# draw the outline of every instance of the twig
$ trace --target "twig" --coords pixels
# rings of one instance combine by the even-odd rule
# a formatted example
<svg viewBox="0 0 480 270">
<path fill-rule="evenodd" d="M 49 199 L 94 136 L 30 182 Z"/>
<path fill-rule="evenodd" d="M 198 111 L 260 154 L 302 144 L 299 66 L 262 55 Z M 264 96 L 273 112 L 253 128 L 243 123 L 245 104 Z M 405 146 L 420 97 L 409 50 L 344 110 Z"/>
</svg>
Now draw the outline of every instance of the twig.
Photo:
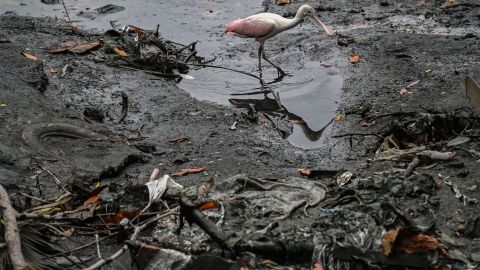
<svg viewBox="0 0 480 270">
<path fill-rule="evenodd" d="M 121 91 L 122 101 L 122 112 L 118 121 L 118 123 L 120 123 L 126 118 L 128 111 L 128 98 L 127 94 L 123 91 Z"/>
<path fill-rule="evenodd" d="M 99 243 L 107 239 L 119 234 L 121 232 L 116 232 L 99 239 L 98 241 L 96 240 L 83 245 L 57 254 L 51 255 L 45 258 L 45 259 L 49 259 L 55 257 L 61 256 L 63 255 L 72 253 L 78 251 L 96 244 L 97 242 Z"/>
<path fill-rule="evenodd" d="M 100 248 L 99 243 L 99 236 L 97 232 L 95 235 L 96 246 L 97 248 L 97 254 L 99 259 L 102 259 Z"/>
<path fill-rule="evenodd" d="M 68 20 L 71 26 L 72 22 L 71 19 L 69 15 L 69 13 L 66 6 L 64 2 L 64 0 L 61 0 L 62 4 L 67 16 Z"/>
<path fill-rule="evenodd" d="M 45 215 L 30 213 L 17 213 L 15 217 L 19 220 L 31 219 L 48 220 L 75 220 L 75 218 L 72 218 L 67 216 L 62 213 L 63 214 L 51 215 Z"/>
<path fill-rule="evenodd" d="M 5 243 L 8 248 L 11 263 L 14 270 L 33 270 L 33 267 L 29 264 L 27 264 L 23 256 L 20 239 L 19 232 L 17 225 L 16 217 L 16 212 L 13 208 L 11 204 L 9 199 L 8 194 L 1 184 L 0 186 L 0 206 L 2 209 L 3 221 L 5 233 L 4 237 L 5 239 Z"/>
<path fill-rule="evenodd" d="M 350 136 L 375 136 L 379 138 L 384 138 L 380 135 L 375 133 L 347 133 L 345 134 L 335 135 L 331 137 L 336 138 L 340 138 Z"/>
<path fill-rule="evenodd" d="M 40 198 L 35 197 L 31 195 L 21 192 L 18 192 L 18 194 L 34 200 L 44 203 L 49 203 L 49 202 Z"/>
<path fill-rule="evenodd" d="M 126 251 L 128 250 L 128 246 L 126 243 L 123 247 L 106 259 L 104 258 L 98 261 L 94 264 L 89 267 L 84 269 L 85 270 L 94 270 L 100 268 L 100 267 L 113 261 L 119 257 Z M 152 223 L 175 213 L 176 209 L 173 209 L 173 210 L 166 213 L 153 218 L 147 222 L 140 226 L 135 226 L 134 232 L 130 238 L 129 240 L 135 240 L 135 239 L 141 231 L 147 227 Z"/>
<path fill-rule="evenodd" d="M 69 194 L 70 192 L 64 187 L 59 179 L 50 171 L 44 167 L 35 159 L 35 161 L 40 168 L 41 169 L 51 175 L 58 186 L 62 188 L 65 192 Z"/>
</svg>

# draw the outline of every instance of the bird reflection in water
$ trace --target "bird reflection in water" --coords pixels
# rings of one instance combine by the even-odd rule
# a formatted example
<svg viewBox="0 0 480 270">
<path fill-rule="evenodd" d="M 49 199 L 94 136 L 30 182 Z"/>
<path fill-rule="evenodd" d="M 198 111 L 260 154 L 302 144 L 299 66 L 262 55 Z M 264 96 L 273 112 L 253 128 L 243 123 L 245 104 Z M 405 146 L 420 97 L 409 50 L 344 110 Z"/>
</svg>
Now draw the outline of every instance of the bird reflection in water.
<svg viewBox="0 0 480 270">
<path fill-rule="evenodd" d="M 248 99 L 241 99 L 233 98 L 228 101 L 234 106 L 238 108 L 245 108 L 257 113 L 260 112 L 264 113 L 268 115 L 281 115 L 288 118 L 289 122 L 295 124 L 299 126 L 307 139 L 313 142 L 318 141 L 321 137 L 326 128 L 332 123 L 333 119 L 329 121 L 326 125 L 319 130 L 315 131 L 310 128 L 303 118 L 295 114 L 288 111 L 289 110 L 279 103 L 278 99 L 269 98 L 266 93 L 262 92 L 253 92 L 240 95 L 252 95 L 262 93 L 264 93 L 264 99 L 259 98 L 257 99 L 252 98 Z"/>
</svg>

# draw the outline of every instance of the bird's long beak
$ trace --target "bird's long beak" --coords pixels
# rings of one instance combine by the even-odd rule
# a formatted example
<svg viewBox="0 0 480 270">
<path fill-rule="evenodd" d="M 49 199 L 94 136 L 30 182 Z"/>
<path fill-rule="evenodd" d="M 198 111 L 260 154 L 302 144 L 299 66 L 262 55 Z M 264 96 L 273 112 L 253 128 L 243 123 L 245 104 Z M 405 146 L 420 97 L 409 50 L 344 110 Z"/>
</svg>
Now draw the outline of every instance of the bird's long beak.
<svg viewBox="0 0 480 270">
<path fill-rule="evenodd" d="M 336 33 L 332 30 L 321 21 L 318 17 L 319 16 L 314 15 L 312 16 L 317 23 L 321 26 L 322 26 L 327 35 L 332 36 L 336 35 L 334 34 Z"/>
</svg>

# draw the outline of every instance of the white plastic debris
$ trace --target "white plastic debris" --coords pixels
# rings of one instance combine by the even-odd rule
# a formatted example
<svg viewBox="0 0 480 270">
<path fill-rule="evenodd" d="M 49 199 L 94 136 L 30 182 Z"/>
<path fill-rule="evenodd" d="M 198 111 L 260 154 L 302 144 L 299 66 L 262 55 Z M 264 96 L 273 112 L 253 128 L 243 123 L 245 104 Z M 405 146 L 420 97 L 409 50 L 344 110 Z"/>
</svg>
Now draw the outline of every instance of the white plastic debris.
<svg viewBox="0 0 480 270">
<path fill-rule="evenodd" d="M 149 203 L 151 203 L 159 201 L 165 192 L 167 188 L 175 188 L 181 190 L 183 189 L 183 186 L 177 183 L 168 175 L 164 175 L 159 179 L 146 183 L 147 188 L 148 186 L 149 194 Z"/>
<path fill-rule="evenodd" d="M 353 175 L 353 173 L 347 171 L 343 173 L 337 178 L 337 184 L 339 187 L 343 186 L 348 183 Z"/>
</svg>

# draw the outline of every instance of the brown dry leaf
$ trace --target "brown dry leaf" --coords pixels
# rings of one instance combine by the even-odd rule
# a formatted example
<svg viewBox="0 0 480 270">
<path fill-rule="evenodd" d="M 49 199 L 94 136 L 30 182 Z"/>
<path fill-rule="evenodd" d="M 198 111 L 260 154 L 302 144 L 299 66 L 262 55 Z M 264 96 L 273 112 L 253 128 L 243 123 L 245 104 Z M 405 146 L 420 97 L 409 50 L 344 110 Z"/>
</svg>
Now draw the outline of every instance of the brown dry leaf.
<svg viewBox="0 0 480 270">
<path fill-rule="evenodd" d="M 86 53 L 98 48 L 103 45 L 103 42 L 97 40 L 97 41 L 88 42 L 80 41 L 67 41 L 60 44 L 54 49 L 49 52 L 53 54 L 70 52 L 76 54 L 81 54 Z"/>
<path fill-rule="evenodd" d="M 400 146 L 398 141 L 394 135 L 392 134 L 388 136 L 384 138 L 384 140 L 380 146 L 380 150 L 383 151 L 389 150 L 390 149 L 400 149 Z"/>
<path fill-rule="evenodd" d="M 291 2 L 291 0 L 275 0 L 275 2 L 277 5 L 281 5 L 290 4 Z"/>
<path fill-rule="evenodd" d="M 301 174 L 305 176 L 307 176 L 311 174 L 311 170 L 303 168 L 300 168 L 296 170 Z"/>
<path fill-rule="evenodd" d="M 138 210 L 134 210 L 132 211 L 120 211 L 116 213 L 114 214 L 116 215 L 110 215 L 105 218 L 105 223 L 110 224 L 115 224 L 115 225 L 119 224 L 122 219 L 126 218 L 130 220 L 134 218 L 140 214 L 140 211 Z"/>
<path fill-rule="evenodd" d="M 472 104 L 477 105 L 475 106 L 480 106 L 480 86 L 471 76 L 467 76 L 465 80 L 465 84 L 467 96 L 468 96 Z"/>
<path fill-rule="evenodd" d="M 343 115 L 337 114 L 335 117 L 335 121 L 339 122 L 343 120 L 344 116 L 343 118 Z"/>
<path fill-rule="evenodd" d="M 193 173 L 197 173 L 205 171 L 207 169 L 202 167 L 203 168 L 192 168 L 182 169 L 181 172 L 178 172 L 171 175 L 173 176 L 182 176 Z"/>
<path fill-rule="evenodd" d="M 70 28 L 74 30 L 77 30 L 78 28 L 78 24 L 76 22 L 72 22 L 70 25 Z"/>
<path fill-rule="evenodd" d="M 212 176 L 207 182 L 208 183 L 201 184 L 201 185 L 197 187 L 197 198 L 201 198 L 203 197 L 215 187 L 215 180 Z"/>
<path fill-rule="evenodd" d="M 34 55 L 24 52 L 22 52 L 22 55 L 28 59 L 33 61 L 37 61 L 38 59 L 38 57 Z"/>
<path fill-rule="evenodd" d="M 201 210 L 206 210 L 216 208 L 218 208 L 220 205 L 221 204 L 216 201 L 210 201 L 208 202 L 207 202 L 203 204 L 198 208 Z"/>
<path fill-rule="evenodd" d="M 398 229 L 391 230 L 385 235 L 383 243 L 384 250 L 384 254 L 388 256 L 394 252 L 405 253 L 410 254 L 424 252 L 436 251 L 444 256 L 449 259 L 453 259 L 448 253 L 438 240 L 434 237 L 409 231 L 408 229 L 402 228 L 396 228 Z"/>
<path fill-rule="evenodd" d="M 458 0 L 447 0 L 447 1 L 442 4 L 441 4 L 440 8 L 445 9 L 452 7 L 453 7 L 459 4 L 457 1 Z"/>
<path fill-rule="evenodd" d="M 376 121 L 373 121 L 363 120 L 359 122 L 360 125 L 366 127 L 370 127 L 376 124 Z"/>
<path fill-rule="evenodd" d="M 0 43 L 10 43 L 10 40 L 8 38 L 4 37 L 0 37 Z"/>
<path fill-rule="evenodd" d="M 123 50 L 120 49 L 116 47 L 115 46 L 114 50 L 119 56 L 124 57 L 128 57 L 128 53 Z"/>
<path fill-rule="evenodd" d="M 85 201 L 83 205 L 85 206 L 88 205 L 93 204 L 97 202 L 101 199 L 100 194 L 95 194 L 97 195 L 94 195 Z"/>
<path fill-rule="evenodd" d="M 169 141 L 169 142 L 174 143 L 178 143 L 186 141 L 187 141 L 191 138 L 184 136 L 178 136 L 170 140 Z"/>
<path fill-rule="evenodd" d="M 323 265 L 322 267 L 321 263 L 317 262 L 318 263 L 315 263 L 312 269 L 313 270 L 324 270 Z"/>
<path fill-rule="evenodd" d="M 96 210 L 97 204 L 95 203 L 93 204 L 92 204 L 81 206 L 76 209 L 71 213 L 67 213 L 67 217 L 74 219 L 77 219 L 84 220 L 94 216 L 95 208 Z"/>
<path fill-rule="evenodd" d="M 360 62 L 360 56 L 358 55 L 353 55 L 351 56 L 350 57 L 350 63 L 354 64 Z"/>
</svg>

